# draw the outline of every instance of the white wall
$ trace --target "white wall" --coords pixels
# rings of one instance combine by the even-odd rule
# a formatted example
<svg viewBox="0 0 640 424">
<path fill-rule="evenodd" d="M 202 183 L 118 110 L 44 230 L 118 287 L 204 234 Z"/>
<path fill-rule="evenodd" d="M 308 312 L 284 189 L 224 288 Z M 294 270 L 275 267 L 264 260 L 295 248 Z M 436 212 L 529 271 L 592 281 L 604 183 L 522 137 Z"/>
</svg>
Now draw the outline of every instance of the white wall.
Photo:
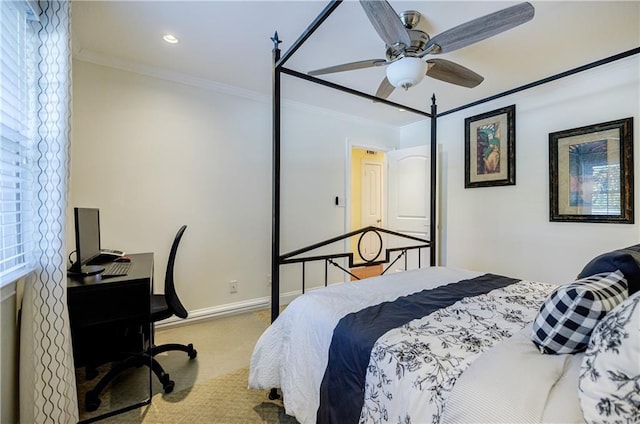
<svg viewBox="0 0 640 424">
<path fill-rule="evenodd" d="M 74 61 L 74 117 L 70 206 L 95 206 L 101 209 L 103 245 L 133 251 L 153 251 L 156 255 L 156 286 L 162 282 L 169 245 L 178 226 L 189 224 L 177 262 L 180 295 L 190 312 L 268 296 L 271 240 L 271 102 L 235 96 L 80 61 Z M 444 117 L 438 120 L 438 142 L 440 146 L 442 264 L 546 281 L 561 281 L 572 278 L 593 255 L 611 249 L 639 242 L 638 224 L 551 223 L 548 219 L 548 133 L 633 116 L 637 144 L 640 90 L 638 60 L 636 56 Z M 429 137 L 428 124 L 421 123 L 397 129 L 284 102 L 283 109 L 282 147 L 282 253 L 343 233 L 345 209 L 334 206 L 334 196 L 344 196 L 347 142 L 385 149 L 423 144 Z M 464 189 L 464 118 L 512 104 L 516 104 L 516 186 Z M 283 269 L 281 292 L 297 291 L 300 269 Z M 231 278 L 239 281 L 239 293 L 230 295 L 228 285 Z M 321 265 L 310 270 L 312 275 L 321 275 L 325 271 Z M 341 277 L 333 273 L 330 282 Z M 636 170 L 640 166 L 636 153 Z"/>
<path fill-rule="evenodd" d="M 345 226 L 347 209 L 335 206 L 335 197 L 346 197 L 346 173 L 349 169 L 347 162 L 349 143 L 387 150 L 398 143 L 398 129 L 347 117 L 340 118 L 327 115 L 312 114 L 303 108 L 288 108 L 283 112 L 282 157 L 282 187 L 281 252 L 286 253 L 349 232 Z M 281 266 L 281 292 L 285 293 L 299 288 L 302 269 L 300 265 Z M 306 288 L 324 284 L 324 262 L 315 262 L 307 265 Z M 349 276 L 331 265 L 328 271 L 328 283 L 343 281 Z M 341 251 L 344 245 L 340 242 L 313 252 L 313 255 Z"/>
<path fill-rule="evenodd" d="M 635 208 L 640 209 L 638 172 L 640 161 L 638 156 L 640 101 L 640 60 L 637 56 L 619 61 L 488 103 L 445 116 L 438 120 L 438 142 L 441 146 L 441 182 L 442 196 L 441 211 L 443 264 L 550 282 L 560 282 L 574 278 L 590 258 L 605 251 L 637 243 L 640 239 L 637 224 L 558 223 L 549 221 L 549 160 L 548 133 L 630 117 L 634 117 L 634 158 L 636 179 Z M 496 109 L 516 104 L 516 186 L 464 189 L 464 118 Z M 415 125 L 401 129 L 402 146 L 412 145 L 424 136 Z"/>
<path fill-rule="evenodd" d="M 12 424 L 18 422 L 18 340 L 19 336 L 16 309 L 17 297 L 16 290 L 17 282 L 0 287 L 0 337 L 0 386 L 1 390 L 0 401 L 0 423 Z"/>
<path fill-rule="evenodd" d="M 76 60 L 73 69 L 74 95 L 70 206 L 100 207 L 102 242 L 104 247 L 123 249 L 128 252 L 155 251 L 155 289 L 161 289 L 170 244 L 180 224 L 188 224 L 177 259 L 177 284 L 181 299 L 190 312 L 265 297 L 271 293 L 268 283 L 271 259 L 271 156 L 271 99 L 249 99 Z M 344 169 L 347 139 L 365 140 L 370 144 L 391 146 L 399 140 L 397 129 L 285 103 L 282 114 L 282 252 L 299 248 L 323 238 L 342 234 L 344 227 L 344 209 L 334 207 L 334 196 L 344 196 L 345 182 Z M 73 249 L 73 222 L 70 210 L 68 244 Z M 229 282 L 233 279 L 238 281 L 238 294 L 229 294 Z M 290 285 L 282 291 L 299 289 Z"/>
</svg>

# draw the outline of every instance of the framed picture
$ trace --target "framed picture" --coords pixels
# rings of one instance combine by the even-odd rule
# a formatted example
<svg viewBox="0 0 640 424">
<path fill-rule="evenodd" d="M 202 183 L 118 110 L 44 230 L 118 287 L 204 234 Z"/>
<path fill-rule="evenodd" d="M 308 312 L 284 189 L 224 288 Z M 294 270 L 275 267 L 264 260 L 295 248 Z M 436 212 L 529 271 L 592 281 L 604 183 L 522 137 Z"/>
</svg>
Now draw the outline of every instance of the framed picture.
<svg viewBox="0 0 640 424">
<path fill-rule="evenodd" d="M 634 223 L 633 197 L 633 117 L 619 120 L 552 133 L 549 134 L 550 209 L 550 221 L 589 222 Z"/>
<path fill-rule="evenodd" d="M 465 188 L 494 186 L 515 185 L 515 104 L 507 107 L 471 117 L 465 119 Z"/>
</svg>

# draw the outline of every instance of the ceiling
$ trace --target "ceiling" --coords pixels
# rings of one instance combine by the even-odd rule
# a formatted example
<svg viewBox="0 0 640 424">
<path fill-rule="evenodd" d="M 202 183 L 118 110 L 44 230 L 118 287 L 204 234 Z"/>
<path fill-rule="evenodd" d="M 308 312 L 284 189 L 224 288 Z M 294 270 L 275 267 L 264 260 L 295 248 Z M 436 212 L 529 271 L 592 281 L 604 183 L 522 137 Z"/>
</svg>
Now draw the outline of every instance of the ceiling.
<svg viewBox="0 0 640 424">
<path fill-rule="evenodd" d="M 329 2 L 321 1 L 75 1 L 72 5 L 73 50 L 75 58 L 132 69 L 149 71 L 156 75 L 170 75 L 180 80 L 206 82 L 246 95 L 268 98 L 271 94 L 273 33 L 278 32 L 284 54 Z M 432 94 L 436 94 L 439 112 L 444 111 L 640 46 L 640 1 L 543 1 L 532 3 L 536 11 L 533 20 L 506 32 L 461 49 L 437 56 L 460 64 L 484 76 L 485 80 L 472 90 L 427 78 L 407 91 L 397 88 L 388 100 L 428 112 Z M 315 69 L 358 60 L 384 58 L 385 47 L 357 1 L 344 1 L 287 62 L 285 67 L 305 73 Z M 419 115 L 377 103 L 292 77 L 283 74 L 282 95 L 284 100 L 304 103 L 395 125 L 404 125 L 424 118 Z M 418 10 L 424 15 L 420 28 L 433 36 L 464 22 L 518 3 L 510 1 L 390 1 L 395 11 Z M 320 78 L 373 95 L 385 74 L 384 66 L 325 75 Z M 164 33 L 172 33 L 181 40 L 177 45 L 170 45 L 161 40 Z"/>
</svg>

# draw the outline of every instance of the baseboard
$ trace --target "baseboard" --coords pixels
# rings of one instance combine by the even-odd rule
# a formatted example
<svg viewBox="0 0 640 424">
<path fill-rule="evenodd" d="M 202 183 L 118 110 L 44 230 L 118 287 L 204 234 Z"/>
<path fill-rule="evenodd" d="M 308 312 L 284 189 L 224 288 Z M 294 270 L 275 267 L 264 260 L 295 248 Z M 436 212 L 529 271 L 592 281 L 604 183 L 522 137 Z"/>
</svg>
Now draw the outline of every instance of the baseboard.
<svg viewBox="0 0 640 424">
<path fill-rule="evenodd" d="M 226 317 L 244 313 L 247 313 L 269 308 L 271 303 L 271 297 L 264 297 L 254 299 L 206 308 L 189 311 L 189 316 L 185 319 L 181 319 L 175 316 L 159 322 L 154 325 L 156 329 L 168 328 L 181 325 L 192 324 L 201 321 Z M 289 303 L 302 293 L 300 291 L 285 293 L 280 295 L 280 304 L 285 305 Z"/>
</svg>

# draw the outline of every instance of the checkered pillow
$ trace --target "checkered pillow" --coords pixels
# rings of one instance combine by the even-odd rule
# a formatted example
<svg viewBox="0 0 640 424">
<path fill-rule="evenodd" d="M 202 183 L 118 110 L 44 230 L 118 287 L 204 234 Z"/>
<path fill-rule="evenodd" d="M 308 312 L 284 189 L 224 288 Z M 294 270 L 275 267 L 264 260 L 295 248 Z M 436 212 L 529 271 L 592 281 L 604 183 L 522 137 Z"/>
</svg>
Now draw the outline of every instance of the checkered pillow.
<svg viewBox="0 0 640 424">
<path fill-rule="evenodd" d="M 609 311 L 628 297 L 628 289 L 626 280 L 620 270 L 612 273 L 603 273 L 590 276 L 556 288 L 546 299 L 542 305 L 533 323 L 532 340 L 542 353 L 562 354 L 579 352 L 586 349 L 592 331 L 600 319 Z"/>
</svg>

